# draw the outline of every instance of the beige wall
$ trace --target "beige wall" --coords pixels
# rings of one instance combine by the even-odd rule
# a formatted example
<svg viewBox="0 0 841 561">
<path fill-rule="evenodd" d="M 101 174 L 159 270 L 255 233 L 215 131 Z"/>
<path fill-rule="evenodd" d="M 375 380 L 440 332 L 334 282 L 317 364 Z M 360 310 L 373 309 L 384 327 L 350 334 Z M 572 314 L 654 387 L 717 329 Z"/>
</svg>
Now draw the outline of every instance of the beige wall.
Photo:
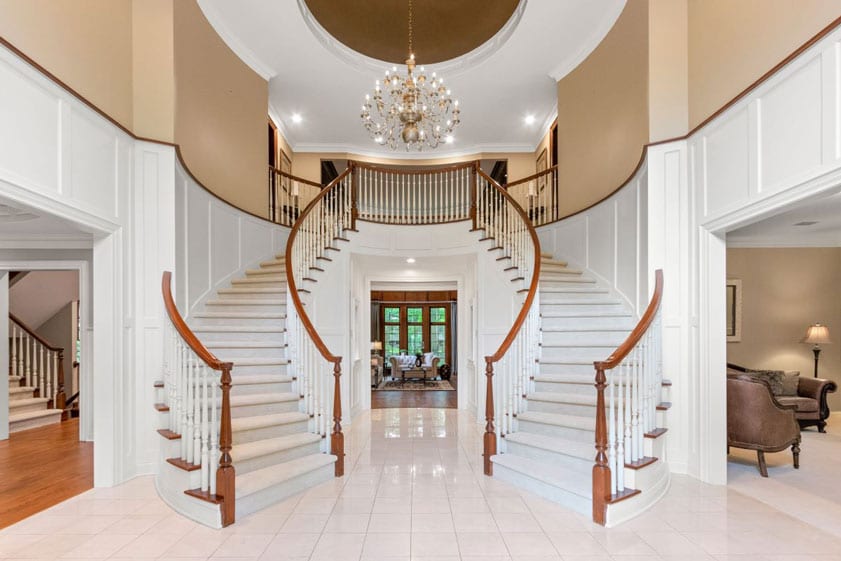
<svg viewBox="0 0 841 561">
<path fill-rule="evenodd" d="M 649 138 L 648 115 L 648 0 L 629 0 L 617 22 L 601 43 L 580 66 L 558 82 L 558 118 L 560 124 L 558 134 L 560 211 L 562 215 L 580 210 L 598 201 L 621 185 L 631 174 L 639 160 L 642 148 Z"/>
<path fill-rule="evenodd" d="M 132 0 L 0 0 L 0 35 L 128 129 L 133 128 L 132 39 Z"/>
<path fill-rule="evenodd" d="M 783 370 L 799 370 L 803 376 L 812 376 L 814 364 L 811 346 L 800 343 L 809 325 L 819 323 L 826 324 L 835 343 L 824 347 L 820 356 L 819 377 L 832 379 L 841 385 L 841 248 L 788 248 L 784 249 L 727 249 L 727 277 L 741 279 L 743 294 L 741 342 L 727 343 L 727 361 L 750 367 Z M 829 396 L 830 408 L 838 411 L 841 407 L 841 391 Z"/>
<path fill-rule="evenodd" d="M 175 96 L 175 72 L 173 56 L 174 42 L 173 0 L 134 0 L 132 7 L 132 32 L 133 54 L 132 62 L 133 80 L 133 132 L 141 137 L 170 142 L 174 142 Z"/>
<path fill-rule="evenodd" d="M 649 53 L 648 57 L 649 71 L 649 139 L 653 142 L 683 136 L 688 130 L 688 9 L 687 0 L 649 0 Z"/>
<path fill-rule="evenodd" d="M 267 129 L 268 95 L 267 82 L 245 65 L 225 44 L 212 28 L 194 1 L 176 1 L 174 5 L 175 39 L 175 140 L 181 147 L 184 159 L 193 174 L 210 189 L 223 198 L 245 210 L 266 217 L 268 212 L 267 163 L 268 140 Z"/>
<path fill-rule="evenodd" d="M 394 159 L 363 156 L 346 153 L 326 153 L 296 152 L 293 157 L 292 164 L 293 174 L 301 178 L 319 182 L 321 178 L 320 164 L 322 159 L 341 160 L 348 159 L 375 164 L 380 163 L 391 165 L 419 166 L 442 165 L 485 159 L 508 160 L 508 178 L 510 182 L 533 174 L 535 169 L 534 155 L 530 152 L 524 153 L 481 153 L 459 157 L 420 159 Z"/>
<path fill-rule="evenodd" d="M 689 0 L 688 8 L 689 26 L 689 128 L 695 127 L 830 23 L 841 14 L 841 0 Z"/>
</svg>

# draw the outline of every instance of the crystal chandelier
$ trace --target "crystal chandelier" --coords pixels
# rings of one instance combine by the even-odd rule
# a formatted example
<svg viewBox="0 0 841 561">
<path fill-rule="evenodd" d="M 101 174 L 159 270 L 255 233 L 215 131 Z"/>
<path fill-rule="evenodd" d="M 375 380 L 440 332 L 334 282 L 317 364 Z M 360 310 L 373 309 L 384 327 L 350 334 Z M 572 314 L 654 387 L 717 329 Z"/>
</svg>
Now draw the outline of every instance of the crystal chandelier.
<svg viewBox="0 0 841 561">
<path fill-rule="evenodd" d="M 373 95 L 366 95 L 361 115 L 364 126 L 374 141 L 396 150 L 401 139 L 407 151 L 414 149 L 420 151 L 427 147 L 434 150 L 441 142 L 453 142 L 452 132 L 459 123 L 460 108 L 458 100 L 452 100 L 450 90 L 444 86 L 442 77 L 438 77 L 434 71 L 429 78 L 421 66 L 416 74 L 415 56 L 412 50 L 412 27 L 413 21 L 412 0 L 409 0 L 408 35 L 408 45 L 409 57 L 406 61 L 407 71 L 405 77 L 399 74 L 396 65 L 386 72 L 382 84 L 377 79 Z"/>
</svg>

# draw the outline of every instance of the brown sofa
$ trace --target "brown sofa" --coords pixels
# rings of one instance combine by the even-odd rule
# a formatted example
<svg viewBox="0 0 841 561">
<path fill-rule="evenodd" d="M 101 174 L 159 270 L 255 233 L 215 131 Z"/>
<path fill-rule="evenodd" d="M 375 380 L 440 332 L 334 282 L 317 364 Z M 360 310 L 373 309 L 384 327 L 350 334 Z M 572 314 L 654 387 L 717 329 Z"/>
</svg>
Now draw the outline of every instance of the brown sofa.
<svg viewBox="0 0 841 561">
<path fill-rule="evenodd" d="M 783 405 L 772 395 L 770 383 L 743 373 L 727 373 L 727 417 L 728 451 L 731 446 L 745 449 L 756 450 L 759 470 L 762 477 L 768 477 L 764 453 L 781 451 L 790 446 L 792 451 L 794 468 L 799 469 L 799 446 L 801 438 L 799 426 L 795 418 L 795 405 Z"/>
<path fill-rule="evenodd" d="M 802 376 L 798 376 L 797 396 L 775 396 L 777 401 L 782 404 L 795 406 L 795 416 L 801 428 L 816 425 L 820 433 L 825 433 L 826 420 L 830 413 L 827 403 L 827 394 L 837 390 L 837 384 L 831 380 Z M 734 364 L 728 363 L 728 374 L 750 373 L 751 369 Z"/>
</svg>

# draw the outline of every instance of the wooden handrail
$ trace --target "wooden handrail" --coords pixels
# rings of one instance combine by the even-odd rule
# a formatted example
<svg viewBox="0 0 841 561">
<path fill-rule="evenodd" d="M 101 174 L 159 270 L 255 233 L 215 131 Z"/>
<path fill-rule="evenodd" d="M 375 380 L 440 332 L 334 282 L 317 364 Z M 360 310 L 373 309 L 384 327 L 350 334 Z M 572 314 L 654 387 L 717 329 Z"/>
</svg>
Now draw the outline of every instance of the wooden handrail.
<svg viewBox="0 0 841 561">
<path fill-rule="evenodd" d="M 334 187 L 350 175 L 354 168 L 354 163 L 350 162 L 348 168 L 326 186 L 322 190 L 307 206 L 294 223 L 287 242 L 285 256 L 287 265 L 286 272 L 288 291 L 299 319 L 311 340 L 323 358 L 328 362 L 333 362 L 334 389 L 333 398 L 333 421 L 331 437 L 331 453 L 337 457 L 334 468 L 334 473 L 336 477 L 344 476 L 344 437 L 341 426 L 342 415 L 340 381 L 342 357 L 334 355 L 327 347 L 313 325 L 300 299 L 294 276 L 293 257 L 293 250 L 294 242 L 304 221 L 309 215 L 313 208 L 331 192 Z"/>
<path fill-rule="evenodd" d="M 535 228 L 524 211 L 505 189 L 481 170 L 477 161 L 474 165 L 475 173 L 486 180 L 515 209 L 526 226 L 534 246 L 534 262 L 531 280 L 526 298 L 517 317 L 507 335 L 494 354 L 485 357 L 486 367 L 486 397 L 485 412 L 486 422 L 483 440 L 484 474 L 490 476 L 494 473 L 491 457 L 496 454 L 497 444 L 494 423 L 493 383 L 492 381 L 494 373 L 493 364 L 502 358 L 516 338 L 526 319 L 536 296 L 539 281 L 540 265 L 540 243 Z M 478 226 L 474 222 L 474 229 Z"/>
<path fill-rule="evenodd" d="M 539 282 L 539 277 L 541 265 L 540 258 L 540 243 L 536 230 L 525 212 L 504 188 L 486 174 L 477 166 L 477 173 L 486 180 L 512 205 L 526 225 L 535 250 L 532 277 L 525 301 L 513 325 L 495 353 L 484 358 L 486 362 L 497 362 L 503 357 L 516 337 L 526 318 L 535 299 Z"/>
<path fill-rule="evenodd" d="M 558 169 L 558 164 L 542 171 L 512 182 L 507 183 L 504 187 L 505 189 L 509 189 L 514 186 L 519 185 L 531 181 L 540 177 L 544 175 L 550 174 Z"/>
<path fill-rule="evenodd" d="M 65 350 L 61 347 L 58 347 L 51 344 L 20 320 L 20 319 L 10 312 L 7 316 L 31 337 L 47 349 L 56 352 L 62 352 Z"/>
<path fill-rule="evenodd" d="M 609 370 L 617 366 L 639 342 L 649 328 L 655 317 L 661 303 L 664 283 L 662 269 L 655 270 L 655 288 L 648 306 L 645 312 L 634 329 L 621 345 L 614 350 L 608 358 L 603 361 L 595 361 L 594 365 L 596 369 Z"/>
<path fill-rule="evenodd" d="M 214 370 L 222 371 L 226 369 L 231 370 L 234 363 L 221 361 L 214 355 L 201 343 L 193 332 L 187 325 L 177 308 L 174 301 L 171 290 L 171 281 L 172 273 L 169 271 L 164 271 L 162 278 L 162 293 L 165 306 L 168 315 L 173 325 L 180 336 L 184 341 L 205 364 Z"/>
<path fill-rule="evenodd" d="M 473 167 L 478 167 L 477 161 L 470 161 L 443 167 L 438 167 L 426 169 L 415 170 L 391 168 L 353 160 L 349 162 L 354 167 L 385 172 L 400 175 L 423 175 L 462 170 Z"/>
<path fill-rule="evenodd" d="M 269 170 L 288 178 L 298 182 L 316 187 L 322 190 L 323 185 L 319 183 L 309 180 L 295 176 L 289 173 L 283 171 L 271 165 L 268 165 Z"/>
</svg>

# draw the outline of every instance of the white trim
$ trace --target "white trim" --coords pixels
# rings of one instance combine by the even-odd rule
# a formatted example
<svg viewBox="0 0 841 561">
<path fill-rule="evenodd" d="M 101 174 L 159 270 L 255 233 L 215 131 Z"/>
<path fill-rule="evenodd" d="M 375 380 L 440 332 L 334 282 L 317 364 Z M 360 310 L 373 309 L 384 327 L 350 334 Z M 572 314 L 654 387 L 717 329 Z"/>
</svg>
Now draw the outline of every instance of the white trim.
<svg viewBox="0 0 841 561">
<path fill-rule="evenodd" d="M 55 234 L 57 235 L 44 234 L 40 235 L 36 234 L 21 234 L 17 235 L 8 235 L 0 238 L 0 249 L 91 249 L 93 244 L 93 237 L 89 236 L 79 236 Z"/>
<path fill-rule="evenodd" d="M 205 17 L 218 35 L 240 60 L 262 78 L 268 82 L 278 74 L 267 64 L 263 61 L 250 49 L 243 44 L 227 27 L 223 22 L 223 19 L 208 0 L 197 0 L 200 8 L 204 14 Z"/>
<path fill-rule="evenodd" d="M 727 239 L 727 248 L 749 249 L 754 248 L 830 248 L 841 247 L 841 240 L 828 240 L 812 241 L 804 240 L 800 241 L 784 239 L 778 239 L 768 238 L 770 239 L 757 240 L 731 241 Z"/>
<path fill-rule="evenodd" d="M 559 81 L 579 65 L 595 50 L 615 24 L 621 14 L 624 10 L 624 5 L 622 10 L 618 10 L 612 20 L 603 20 L 602 24 L 594 30 L 587 40 L 582 42 L 578 51 L 556 66 L 548 75 L 556 81 Z"/>
</svg>

